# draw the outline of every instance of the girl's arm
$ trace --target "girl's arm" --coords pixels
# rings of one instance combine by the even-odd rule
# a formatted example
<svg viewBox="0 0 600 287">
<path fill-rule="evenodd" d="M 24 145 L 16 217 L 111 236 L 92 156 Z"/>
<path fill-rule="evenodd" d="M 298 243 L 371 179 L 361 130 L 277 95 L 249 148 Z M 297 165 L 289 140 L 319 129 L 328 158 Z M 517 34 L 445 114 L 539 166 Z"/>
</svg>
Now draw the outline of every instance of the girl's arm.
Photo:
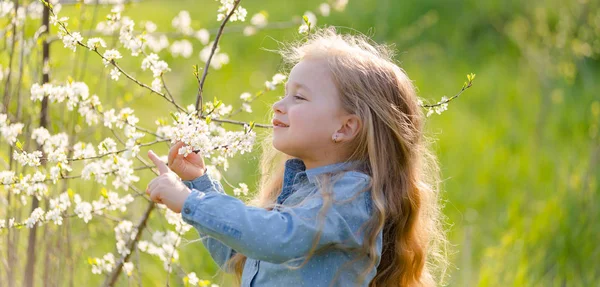
<svg viewBox="0 0 600 287">
<path fill-rule="evenodd" d="M 229 270 L 225 265 L 230 258 L 235 254 L 235 250 L 229 247 L 218 240 L 202 232 L 196 228 L 200 236 L 202 242 L 209 252 L 211 256 L 220 268 L 222 270 L 226 272 L 233 272 L 233 270 Z M 182 180 L 183 183 L 191 189 L 202 190 L 208 192 L 215 191 L 221 194 L 225 194 L 221 182 L 210 179 L 206 173 L 204 175 L 192 180 Z"/>
<path fill-rule="evenodd" d="M 283 206 L 277 210 L 268 210 L 261 208 L 246 206 L 241 200 L 221 193 L 204 190 L 192 189 L 192 193 L 186 199 L 182 209 L 182 219 L 192 225 L 200 232 L 208 235 L 222 242 L 248 257 L 278 264 L 307 255 L 313 246 L 315 236 L 320 235 L 317 247 L 338 243 L 348 247 L 361 247 L 363 237 L 357 233 L 370 216 L 367 206 L 367 193 L 356 194 L 369 184 L 368 176 L 349 171 L 333 185 L 333 191 L 336 202 L 329 207 L 325 214 L 319 215 L 324 199 L 317 193 L 301 205 L 293 207 Z"/>
</svg>

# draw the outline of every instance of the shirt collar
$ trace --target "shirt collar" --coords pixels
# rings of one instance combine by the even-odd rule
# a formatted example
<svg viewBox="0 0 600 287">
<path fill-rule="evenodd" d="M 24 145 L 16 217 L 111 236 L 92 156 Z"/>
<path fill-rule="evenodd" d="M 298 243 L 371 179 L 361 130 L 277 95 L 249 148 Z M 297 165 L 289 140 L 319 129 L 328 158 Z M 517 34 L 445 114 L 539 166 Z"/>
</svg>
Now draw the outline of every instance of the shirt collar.
<svg viewBox="0 0 600 287">
<path fill-rule="evenodd" d="M 284 179 L 284 185 L 286 186 L 292 184 L 295 177 L 300 173 L 305 173 L 310 183 L 315 183 L 315 179 L 320 175 L 326 173 L 332 173 L 344 170 L 356 163 L 358 161 L 340 162 L 318 167 L 309 169 L 307 169 L 304 163 L 301 159 L 297 158 L 293 158 L 287 160 L 285 164 Z"/>
</svg>

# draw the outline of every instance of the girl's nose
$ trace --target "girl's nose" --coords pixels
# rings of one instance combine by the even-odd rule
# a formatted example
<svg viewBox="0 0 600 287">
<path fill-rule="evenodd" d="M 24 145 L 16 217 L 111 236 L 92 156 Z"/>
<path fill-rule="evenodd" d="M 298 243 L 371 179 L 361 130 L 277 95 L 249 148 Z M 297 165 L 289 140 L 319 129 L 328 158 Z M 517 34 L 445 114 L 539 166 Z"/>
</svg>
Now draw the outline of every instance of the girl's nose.
<svg viewBox="0 0 600 287">
<path fill-rule="evenodd" d="M 277 113 L 285 113 L 285 107 L 284 102 L 283 104 L 284 99 L 280 99 L 280 100 L 274 103 L 272 107 L 274 112 Z"/>
</svg>

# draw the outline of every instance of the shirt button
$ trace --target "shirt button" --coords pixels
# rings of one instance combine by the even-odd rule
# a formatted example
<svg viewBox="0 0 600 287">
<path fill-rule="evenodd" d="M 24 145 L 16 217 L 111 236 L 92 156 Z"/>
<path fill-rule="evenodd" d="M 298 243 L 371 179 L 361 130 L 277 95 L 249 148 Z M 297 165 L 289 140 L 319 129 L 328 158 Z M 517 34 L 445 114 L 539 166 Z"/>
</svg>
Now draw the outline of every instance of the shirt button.
<svg viewBox="0 0 600 287">
<path fill-rule="evenodd" d="M 189 214 L 191 212 L 190 208 L 186 207 L 184 210 L 184 213 Z"/>
</svg>

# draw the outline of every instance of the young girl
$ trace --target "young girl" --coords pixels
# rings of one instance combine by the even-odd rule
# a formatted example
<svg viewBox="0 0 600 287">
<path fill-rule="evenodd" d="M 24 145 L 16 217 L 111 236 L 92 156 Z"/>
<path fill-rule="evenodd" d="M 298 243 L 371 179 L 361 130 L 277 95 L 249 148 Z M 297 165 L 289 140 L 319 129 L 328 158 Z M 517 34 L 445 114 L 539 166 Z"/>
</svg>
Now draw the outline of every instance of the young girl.
<svg viewBox="0 0 600 287">
<path fill-rule="evenodd" d="M 281 52 L 285 60 L 294 66 L 289 75 L 285 96 L 274 104 L 272 141 L 267 144 L 261 160 L 262 174 L 259 193 L 251 206 L 224 193 L 221 185 L 207 174 L 201 155 L 191 153 L 185 158 L 177 152 L 185 144 L 178 142 L 172 146 L 168 158 L 168 168 L 151 150 L 148 154 L 162 174 L 150 182 L 147 191 L 154 201 L 163 203 L 176 212 L 181 212 L 184 220 L 195 227 L 213 258 L 224 271 L 237 273 L 242 286 L 430 286 L 439 284 L 437 271 L 444 271 L 445 261 L 441 248 L 446 239 L 441 225 L 437 189 L 437 167 L 435 159 L 428 149 L 422 133 L 424 118 L 413 86 L 404 71 L 393 62 L 391 51 L 383 46 L 371 44 L 366 36 L 340 35 L 332 27 L 315 32 L 304 42 L 286 48 Z"/>
</svg>

